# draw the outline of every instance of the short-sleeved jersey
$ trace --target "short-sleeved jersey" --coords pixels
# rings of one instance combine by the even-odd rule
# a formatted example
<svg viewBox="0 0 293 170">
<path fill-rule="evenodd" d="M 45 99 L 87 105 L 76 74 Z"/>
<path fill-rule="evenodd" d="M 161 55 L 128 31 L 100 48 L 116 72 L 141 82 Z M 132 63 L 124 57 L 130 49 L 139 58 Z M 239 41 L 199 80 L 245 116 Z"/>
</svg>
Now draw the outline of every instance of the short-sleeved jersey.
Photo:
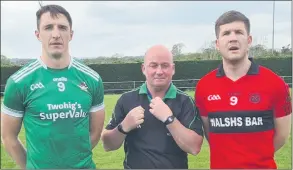
<svg viewBox="0 0 293 170">
<path fill-rule="evenodd" d="M 38 58 L 25 66 L 11 76 L 7 81 L 4 94 L 4 99 L 1 112 L 15 117 L 23 118 L 26 139 L 27 155 L 26 169 L 43 169 L 48 168 L 53 169 L 80 168 L 96 168 L 92 159 L 92 155 L 89 125 L 90 113 L 98 111 L 104 108 L 104 90 L 102 80 L 99 74 L 76 59 L 72 58 L 70 64 L 67 68 L 57 70 L 49 68 Z"/>
<path fill-rule="evenodd" d="M 259 65 L 253 61 L 247 74 L 236 81 L 233 81 L 226 77 L 222 65 L 217 69 L 212 71 L 203 77 L 197 84 L 195 94 L 196 102 L 200 115 L 204 117 L 208 117 L 209 123 L 210 162 L 212 169 L 240 168 L 249 169 L 268 168 L 272 169 L 276 168 L 276 164 L 274 160 L 274 145 L 273 141 L 274 133 L 274 118 L 282 117 L 291 114 L 291 101 L 288 87 L 285 83 L 282 78 L 277 75 L 267 68 Z"/>
<path fill-rule="evenodd" d="M 112 118 L 106 127 L 107 131 L 116 128 L 124 119 L 129 112 L 135 107 L 140 106 L 145 109 L 144 116 L 144 121 L 141 125 L 141 128 L 134 129 L 127 134 L 124 144 L 125 157 L 124 164 L 124 168 L 139 169 L 143 168 L 144 169 L 188 169 L 188 164 L 187 153 L 184 152 L 176 143 L 165 124 L 149 113 L 151 96 L 146 87 L 146 82 L 141 87 L 129 92 L 122 94 L 120 98 L 118 99 Z M 201 136 L 203 135 L 202 124 L 198 115 L 192 98 L 179 90 L 178 90 L 172 83 L 163 100 L 171 110 L 176 118 L 180 121 L 182 125 L 194 131 Z"/>
</svg>

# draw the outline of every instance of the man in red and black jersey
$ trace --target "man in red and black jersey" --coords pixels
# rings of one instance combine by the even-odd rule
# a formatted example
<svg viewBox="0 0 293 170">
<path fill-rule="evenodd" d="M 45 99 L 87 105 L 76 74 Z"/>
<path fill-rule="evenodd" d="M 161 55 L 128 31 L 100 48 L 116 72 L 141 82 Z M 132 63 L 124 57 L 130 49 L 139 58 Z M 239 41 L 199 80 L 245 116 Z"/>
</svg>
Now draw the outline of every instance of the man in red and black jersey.
<svg viewBox="0 0 293 170">
<path fill-rule="evenodd" d="M 250 33 L 250 22 L 248 18 L 241 13 L 236 11 L 229 11 L 220 16 L 215 25 L 215 30 L 217 38 L 216 42 L 216 46 L 222 56 L 222 62 L 220 66 L 206 75 L 198 82 L 195 93 L 196 105 L 202 119 L 206 136 L 210 146 L 210 165 L 212 169 L 244 168 L 246 169 L 255 168 L 269 168 L 273 169 L 277 168 L 274 158 L 274 153 L 284 145 L 290 134 L 291 116 L 292 109 L 289 88 L 283 80 L 283 79 L 269 69 L 259 65 L 248 57 L 248 50 L 252 40 Z"/>
</svg>

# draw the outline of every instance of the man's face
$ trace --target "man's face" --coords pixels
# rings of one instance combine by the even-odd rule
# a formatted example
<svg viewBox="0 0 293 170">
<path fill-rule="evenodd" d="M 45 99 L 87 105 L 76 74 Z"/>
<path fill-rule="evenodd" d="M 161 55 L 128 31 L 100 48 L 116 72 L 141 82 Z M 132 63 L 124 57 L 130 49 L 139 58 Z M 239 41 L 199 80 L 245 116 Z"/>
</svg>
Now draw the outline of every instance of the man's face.
<svg viewBox="0 0 293 170">
<path fill-rule="evenodd" d="M 173 75 L 174 75 L 175 71 L 175 66 L 173 62 L 171 54 L 168 52 L 163 52 L 161 53 L 155 53 L 146 55 L 144 64 L 142 65 L 142 69 L 143 73 L 146 77 L 146 81 L 147 81 L 149 85 L 153 86 L 155 88 L 159 88 L 166 87 L 171 83 Z"/>
<path fill-rule="evenodd" d="M 51 56 L 56 59 L 61 58 L 64 53 L 68 52 L 68 46 L 70 41 L 71 41 L 73 33 L 71 29 L 68 21 L 66 17 L 62 14 L 58 14 L 57 17 L 52 18 L 49 12 L 48 12 L 46 13 L 45 13 L 41 16 L 40 21 L 39 30 L 35 32 L 37 38 L 41 41 L 43 50 L 50 56 Z"/>
<path fill-rule="evenodd" d="M 234 22 L 226 24 L 220 26 L 219 31 L 219 35 L 216 44 L 217 49 L 218 49 L 223 57 L 224 60 L 233 61 L 237 61 L 242 60 L 246 56 L 252 41 L 252 37 L 248 34 L 245 28 L 245 24 L 242 22 L 237 22 Z"/>
</svg>

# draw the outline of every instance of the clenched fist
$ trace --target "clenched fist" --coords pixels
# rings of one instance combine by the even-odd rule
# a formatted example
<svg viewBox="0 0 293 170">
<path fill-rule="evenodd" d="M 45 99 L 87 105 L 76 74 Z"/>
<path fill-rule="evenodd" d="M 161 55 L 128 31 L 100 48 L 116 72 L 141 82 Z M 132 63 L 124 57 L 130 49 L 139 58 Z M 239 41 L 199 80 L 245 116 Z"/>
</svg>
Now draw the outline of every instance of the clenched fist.
<svg viewBox="0 0 293 170">
<path fill-rule="evenodd" d="M 133 108 L 126 116 L 122 122 L 121 124 L 123 128 L 124 131 L 127 132 L 128 132 L 137 127 L 144 122 L 144 112 L 145 110 L 140 106 L 136 106 L 138 107 Z"/>
<path fill-rule="evenodd" d="M 172 111 L 170 109 L 164 102 L 161 98 L 157 97 L 155 97 L 155 98 L 151 100 L 150 106 L 150 110 L 149 111 L 159 120 L 163 122 L 165 122 L 169 116 L 173 115 Z"/>
</svg>

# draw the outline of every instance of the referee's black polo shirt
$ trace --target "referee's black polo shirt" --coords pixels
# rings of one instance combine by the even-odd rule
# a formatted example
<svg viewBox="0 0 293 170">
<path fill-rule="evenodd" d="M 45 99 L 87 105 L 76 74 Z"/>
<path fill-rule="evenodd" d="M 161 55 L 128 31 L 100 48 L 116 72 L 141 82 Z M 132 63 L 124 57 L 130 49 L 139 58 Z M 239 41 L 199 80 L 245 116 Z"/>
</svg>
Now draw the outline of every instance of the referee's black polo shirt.
<svg viewBox="0 0 293 170">
<path fill-rule="evenodd" d="M 116 104 L 112 118 L 106 128 L 106 129 L 111 130 L 118 126 L 123 120 L 128 112 L 134 108 L 140 105 L 145 109 L 145 115 L 144 122 L 140 128 L 133 129 L 126 137 L 124 143 L 125 158 L 124 163 L 124 168 L 140 169 L 138 168 L 149 169 L 155 168 L 158 169 L 169 169 L 173 168 L 182 169 L 188 169 L 188 164 L 187 153 L 186 153 L 180 149 L 164 124 L 153 116 L 149 111 L 150 107 L 149 106 L 151 98 L 150 93 L 149 95 L 145 82 L 142 86 L 132 91 L 122 94 Z M 177 119 L 186 127 L 194 131 L 201 136 L 203 135 L 202 124 L 196 111 L 193 99 L 189 96 L 178 89 L 172 84 L 171 84 L 163 100 L 170 108 Z"/>
</svg>

